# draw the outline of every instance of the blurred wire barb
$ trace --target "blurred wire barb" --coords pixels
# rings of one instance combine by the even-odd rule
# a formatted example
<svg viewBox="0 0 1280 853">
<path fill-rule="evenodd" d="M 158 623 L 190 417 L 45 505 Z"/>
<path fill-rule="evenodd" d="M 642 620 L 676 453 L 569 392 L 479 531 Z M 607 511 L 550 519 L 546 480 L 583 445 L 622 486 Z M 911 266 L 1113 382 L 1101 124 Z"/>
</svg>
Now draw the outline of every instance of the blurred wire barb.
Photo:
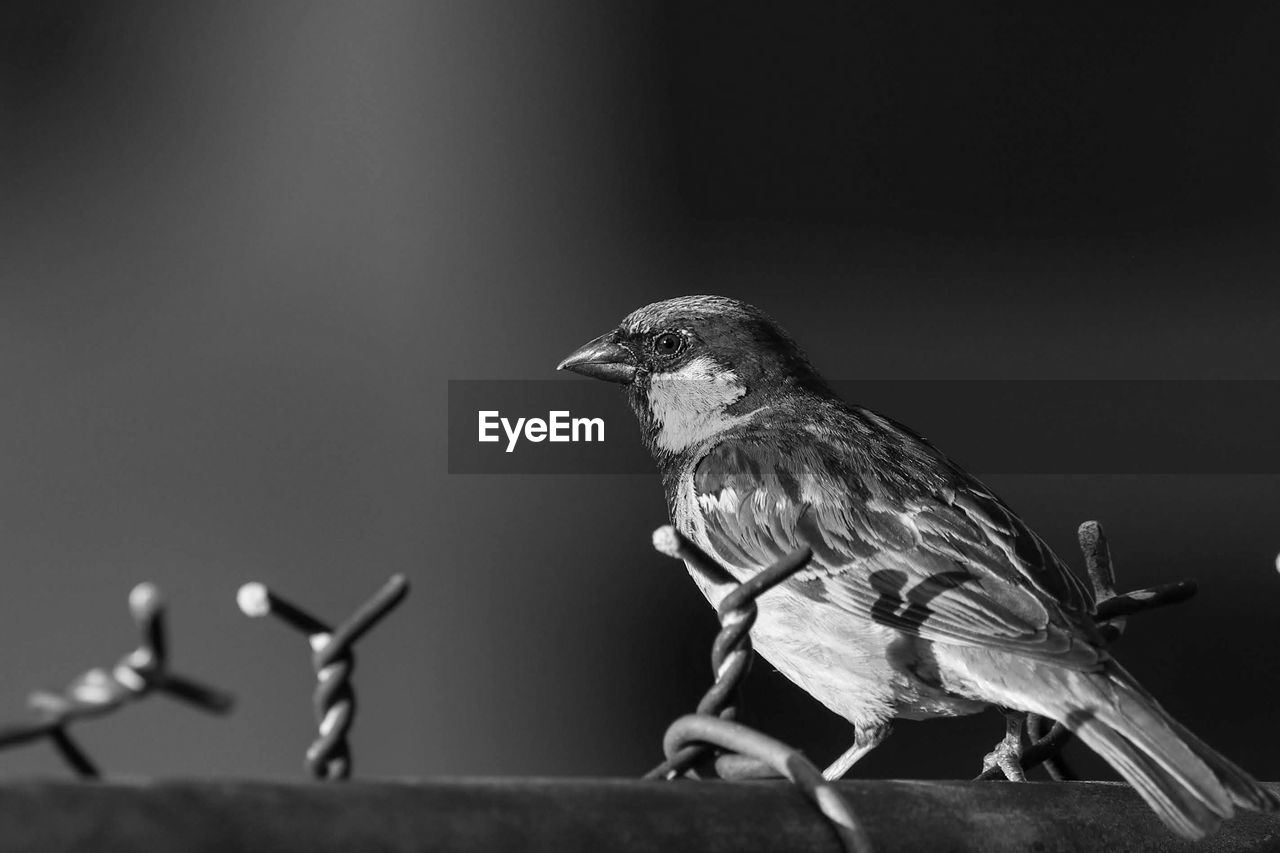
<svg viewBox="0 0 1280 853">
<path fill-rule="evenodd" d="M 93 668 L 76 679 L 61 693 L 38 691 L 31 694 L 28 704 L 36 716 L 35 720 L 0 727 L 0 749 L 48 737 L 68 765 L 82 778 L 95 778 L 101 775 L 96 765 L 72 738 L 67 729 L 74 722 L 104 715 L 153 692 L 160 692 L 209 712 L 224 713 L 230 710 L 234 701 L 232 694 L 169 671 L 163 599 L 154 584 L 142 583 L 133 588 L 129 596 L 129 608 L 141 634 L 141 645 L 111 668 Z"/>
</svg>

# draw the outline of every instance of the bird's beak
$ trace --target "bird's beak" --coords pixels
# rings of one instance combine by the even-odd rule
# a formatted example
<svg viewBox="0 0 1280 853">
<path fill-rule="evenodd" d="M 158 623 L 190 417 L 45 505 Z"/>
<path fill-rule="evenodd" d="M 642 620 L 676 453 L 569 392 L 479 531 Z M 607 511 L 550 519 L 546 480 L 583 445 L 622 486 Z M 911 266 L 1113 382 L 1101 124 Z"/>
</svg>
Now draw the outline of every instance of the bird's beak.
<svg viewBox="0 0 1280 853">
<path fill-rule="evenodd" d="M 631 382 L 636 372 L 636 365 L 634 357 L 630 350 L 615 341 L 615 332 L 610 332 L 595 339 L 581 347 L 567 357 L 558 365 L 557 370 L 569 370 L 582 375 L 607 381 L 623 384 Z"/>
</svg>

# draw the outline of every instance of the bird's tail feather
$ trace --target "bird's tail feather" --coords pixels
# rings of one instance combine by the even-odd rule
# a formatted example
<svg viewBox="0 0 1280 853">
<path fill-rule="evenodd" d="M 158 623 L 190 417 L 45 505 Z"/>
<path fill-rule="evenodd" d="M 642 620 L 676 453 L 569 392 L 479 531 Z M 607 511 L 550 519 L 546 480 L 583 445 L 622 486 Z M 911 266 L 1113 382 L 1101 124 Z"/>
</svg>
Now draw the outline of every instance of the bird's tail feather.
<svg viewBox="0 0 1280 853">
<path fill-rule="evenodd" d="M 1169 716 L 1149 694 L 1119 666 L 1112 663 L 1105 672 L 1067 678 L 1067 712 L 1059 717 L 1133 786 L 1167 825 L 1184 837 L 1199 838 L 1233 815 L 1235 806 L 1266 812 L 1280 808 L 1280 799 Z"/>
<path fill-rule="evenodd" d="M 1266 811 L 1280 810 L 1280 795 L 1258 783 L 1255 779 L 1228 759 L 1215 751 L 1177 721 L 1170 718 L 1171 727 L 1215 773 L 1235 805 L 1251 810 Z"/>
<path fill-rule="evenodd" d="M 1082 722 L 1075 730 L 1081 739 L 1104 758 L 1127 781 L 1131 784 L 1167 826 L 1179 834 L 1189 838 L 1199 838 L 1214 828 L 1222 818 L 1183 786 L 1163 772 L 1159 765 L 1115 730 L 1093 718 Z"/>
</svg>

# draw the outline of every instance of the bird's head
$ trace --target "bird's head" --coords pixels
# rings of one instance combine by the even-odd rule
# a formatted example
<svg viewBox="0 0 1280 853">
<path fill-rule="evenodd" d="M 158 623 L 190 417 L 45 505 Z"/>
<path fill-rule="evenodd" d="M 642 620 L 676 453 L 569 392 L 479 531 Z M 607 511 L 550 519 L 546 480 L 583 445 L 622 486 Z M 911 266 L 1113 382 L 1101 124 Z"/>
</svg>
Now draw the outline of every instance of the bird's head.
<svg viewBox="0 0 1280 853">
<path fill-rule="evenodd" d="M 688 452 L 769 405 L 777 396 L 805 388 L 825 388 L 794 341 L 765 313 L 743 302 L 718 296 L 688 296 L 650 304 L 628 315 L 618 327 L 581 347 L 561 362 L 558 369 L 626 385 L 631 405 L 640 420 L 651 451 L 660 459 Z"/>
</svg>

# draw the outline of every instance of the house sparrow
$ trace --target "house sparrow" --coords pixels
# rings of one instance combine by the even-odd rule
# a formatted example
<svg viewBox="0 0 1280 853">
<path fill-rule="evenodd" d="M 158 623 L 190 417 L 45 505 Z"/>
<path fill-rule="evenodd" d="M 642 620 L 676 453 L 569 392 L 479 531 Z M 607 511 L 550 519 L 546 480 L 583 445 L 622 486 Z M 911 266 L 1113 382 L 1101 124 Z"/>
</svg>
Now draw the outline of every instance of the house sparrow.
<svg viewBox="0 0 1280 853">
<path fill-rule="evenodd" d="M 837 777 L 884 738 L 890 721 L 970 714 L 991 706 L 1058 719 L 1111 764 L 1174 831 L 1189 838 L 1201 838 L 1240 807 L 1267 811 L 1280 807 L 1280 799 L 1180 725 L 1108 654 L 1093 620 L 1094 594 L 1004 502 L 921 437 L 875 412 L 845 404 L 831 391 L 790 337 L 762 311 L 733 299 L 692 295 L 645 306 L 565 359 L 558 368 L 623 385 L 662 476 L 672 522 L 682 534 L 724 565 L 740 581 L 804 545 L 814 551 L 810 566 L 759 601 L 760 616 L 751 634 L 756 648 L 777 669 L 856 728 L 855 742 L 828 774 Z M 1020 775 L 1021 729 L 1013 724 L 992 757 L 1012 779 Z M 729 591 L 690 571 L 713 606 Z"/>
</svg>

